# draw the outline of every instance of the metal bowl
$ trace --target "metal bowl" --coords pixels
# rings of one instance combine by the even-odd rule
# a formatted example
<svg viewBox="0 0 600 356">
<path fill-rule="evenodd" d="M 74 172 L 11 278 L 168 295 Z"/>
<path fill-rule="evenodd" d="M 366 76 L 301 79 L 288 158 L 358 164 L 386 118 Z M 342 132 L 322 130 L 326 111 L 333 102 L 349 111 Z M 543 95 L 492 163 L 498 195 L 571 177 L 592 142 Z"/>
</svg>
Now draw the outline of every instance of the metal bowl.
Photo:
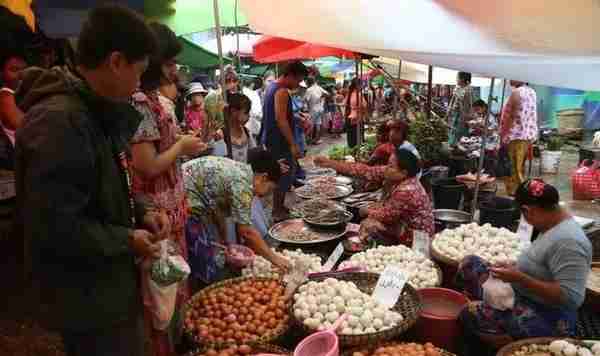
<svg viewBox="0 0 600 356">
<path fill-rule="evenodd" d="M 472 218 L 471 214 L 463 211 L 448 209 L 438 209 L 433 211 L 435 220 L 436 228 L 436 232 L 449 228 L 454 228 L 460 225 L 467 224 L 471 222 Z"/>
</svg>

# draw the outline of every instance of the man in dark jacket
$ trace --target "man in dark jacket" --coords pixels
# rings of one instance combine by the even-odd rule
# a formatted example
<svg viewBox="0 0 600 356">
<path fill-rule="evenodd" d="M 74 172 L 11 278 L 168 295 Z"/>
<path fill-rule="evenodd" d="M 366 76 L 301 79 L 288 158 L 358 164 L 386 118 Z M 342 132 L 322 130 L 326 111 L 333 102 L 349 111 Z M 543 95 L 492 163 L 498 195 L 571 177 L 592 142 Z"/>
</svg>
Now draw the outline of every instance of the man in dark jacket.
<svg viewBox="0 0 600 356">
<path fill-rule="evenodd" d="M 34 70 L 26 74 L 25 82 L 29 87 L 21 102 L 26 113 L 24 127 L 17 133 L 16 156 L 19 217 L 25 240 L 30 246 L 34 280 L 40 284 L 40 295 L 44 321 L 62 334 L 67 355 L 137 356 L 143 353 L 142 302 L 138 278 L 139 271 L 135 264 L 135 258 L 157 258 L 159 250 L 157 240 L 167 234 L 168 218 L 163 214 L 139 208 L 131 194 L 124 151 L 141 118 L 127 101 L 136 88 L 148 62 L 148 57 L 156 48 L 155 39 L 141 16 L 126 8 L 108 5 L 93 10 L 83 26 L 78 45 L 78 75 L 70 75 L 60 70 Z"/>
</svg>

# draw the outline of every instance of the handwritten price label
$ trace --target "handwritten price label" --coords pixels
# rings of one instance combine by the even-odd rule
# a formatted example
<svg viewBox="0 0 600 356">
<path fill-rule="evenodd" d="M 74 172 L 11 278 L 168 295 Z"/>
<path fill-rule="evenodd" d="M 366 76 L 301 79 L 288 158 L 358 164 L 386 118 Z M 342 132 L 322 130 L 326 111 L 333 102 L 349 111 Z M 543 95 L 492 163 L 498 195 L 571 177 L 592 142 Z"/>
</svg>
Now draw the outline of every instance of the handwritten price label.
<svg viewBox="0 0 600 356">
<path fill-rule="evenodd" d="M 391 265 L 386 267 L 381 275 L 373 292 L 372 296 L 377 302 L 386 307 L 389 308 L 393 307 L 396 303 L 401 294 L 404 287 L 408 279 L 408 276 L 406 272 L 397 266 Z"/>
<path fill-rule="evenodd" d="M 344 248 L 342 243 L 340 242 L 332 253 L 329 257 L 325 264 L 323 266 L 322 271 L 330 271 L 334 266 L 342 255 L 344 251 Z"/>
<path fill-rule="evenodd" d="M 412 250 L 416 252 L 419 252 L 423 254 L 428 257 L 430 257 L 430 249 L 429 238 L 428 234 L 422 231 L 416 230 L 413 234 L 413 239 Z"/>
</svg>

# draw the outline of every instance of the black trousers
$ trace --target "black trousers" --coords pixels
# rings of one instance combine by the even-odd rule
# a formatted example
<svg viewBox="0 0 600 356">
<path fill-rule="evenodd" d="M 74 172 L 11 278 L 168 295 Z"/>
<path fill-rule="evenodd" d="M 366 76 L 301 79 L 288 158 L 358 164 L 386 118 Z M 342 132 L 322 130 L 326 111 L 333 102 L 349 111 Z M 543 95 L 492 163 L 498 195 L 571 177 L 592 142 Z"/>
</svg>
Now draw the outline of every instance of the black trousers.
<svg viewBox="0 0 600 356">
<path fill-rule="evenodd" d="M 360 137 L 357 131 L 359 125 L 352 125 L 348 124 L 347 126 L 346 124 L 346 129 L 347 141 L 348 147 L 352 148 L 358 144 L 358 138 Z"/>
<path fill-rule="evenodd" d="M 105 329 L 79 333 L 80 332 L 65 332 L 61 333 L 67 356 L 144 356 L 144 330 L 142 316 L 134 320 L 128 321 L 117 324 Z"/>
</svg>

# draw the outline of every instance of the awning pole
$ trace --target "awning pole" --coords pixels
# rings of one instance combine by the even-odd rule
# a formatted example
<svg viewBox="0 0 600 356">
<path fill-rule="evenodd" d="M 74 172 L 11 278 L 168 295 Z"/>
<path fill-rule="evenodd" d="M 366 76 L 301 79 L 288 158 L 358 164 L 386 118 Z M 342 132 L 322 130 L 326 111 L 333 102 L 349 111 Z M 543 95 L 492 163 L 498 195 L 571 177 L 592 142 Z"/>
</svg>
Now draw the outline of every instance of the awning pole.
<svg viewBox="0 0 600 356">
<path fill-rule="evenodd" d="M 216 31 L 217 46 L 218 50 L 219 62 L 220 73 L 221 91 L 223 96 L 224 104 L 223 114 L 224 118 L 224 124 L 225 128 L 224 137 L 227 149 L 227 157 L 232 158 L 231 136 L 231 132 L 229 120 L 227 94 L 225 77 L 224 68 L 224 64 L 222 46 L 222 35 L 219 17 L 219 9 L 218 0 L 213 0 L 214 10 L 214 15 Z"/>
<path fill-rule="evenodd" d="M 483 131 L 481 144 L 480 155 L 478 165 L 478 169 L 476 174 L 476 178 L 475 189 L 471 208 L 472 220 L 474 220 L 476 209 L 477 211 L 477 204 L 480 186 L 480 182 L 481 172 L 483 168 L 484 161 L 485 155 L 485 150 L 488 138 L 489 115 L 491 114 L 491 103 L 493 96 L 494 86 L 496 78 L 492 77 L 490 90 L 488 98 L 488 110 L 484 118 L 484 127 Z"/>
<path fill-rule="evenodd" d="M 400 104 L 400 91 L 399 89 L 395 96 L 394 107 L 394 119 L 398 119 L 399 108 Z M 402 61 L 403 60 L 399 59 L 398 70 L 398 86 L 400 86 L 401 80 Z"/>
<path fill-rule="evenodd" d="M 427 113 L 427 120 L 431 120 L 432 100 L 432 84 L 433 70 L 433 66 L 430 65 L 428 68 L 428 86 L 427 107 L 426 106 Z"/>
</svg>

